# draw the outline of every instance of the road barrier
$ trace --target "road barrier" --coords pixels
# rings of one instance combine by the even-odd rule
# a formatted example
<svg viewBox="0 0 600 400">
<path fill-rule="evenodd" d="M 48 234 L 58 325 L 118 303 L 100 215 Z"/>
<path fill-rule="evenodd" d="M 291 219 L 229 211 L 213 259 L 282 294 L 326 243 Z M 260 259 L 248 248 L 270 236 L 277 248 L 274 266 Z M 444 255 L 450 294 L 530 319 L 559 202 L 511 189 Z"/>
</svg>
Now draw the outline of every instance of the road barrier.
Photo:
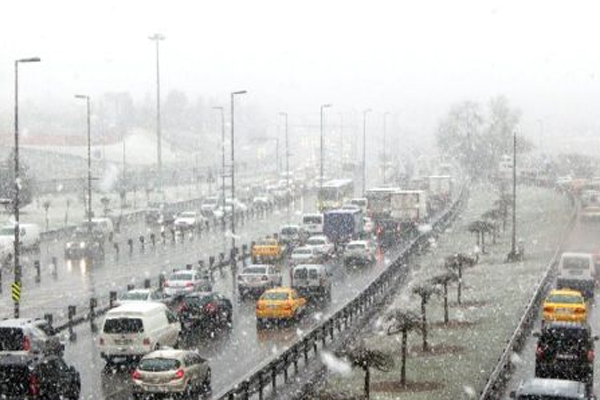
<svg viewBox="0 0 600 400">
<path fill-rule="evenodd" d="M 486 383 L 479 396 L 479 400 L 493 400 L 503 398 L 505 387 L 513 371 L 514 367 L 511 359 L 513 354 L 519 352 L 523 347 L 527 338 L 530 334 L 534 323 L 538 315 L 542 300 L 550 289 L 556 273 L 557 264 L 566 240 L 566 234 L 561 243 L 558 247 L 547 267 L 545 272 L 536 289 L 526 306 L 524 312 L 515 330 L 508 341 L 495 367 L 486 382 Z M 570 231 L 576 222 L 578 207 L 575 203 L 575 199 L 569 194 L 571 202 L 575 205 L 567 227 L 566 232 Z M 537 186 L 543 186 L 540 182 Z"/>
<path fill-rule="evenodd" d="M 250 399 L 253 395 L 257 395 L 259 400 L 264 399 L 264 392 L 270 387 L 272 391 L 276 391 L 278 385 L 285 385 L 289 380 L 289 370 L 292 366 L 297 376 L 299 368 L 298 363 L 303 360 L 304 367 L 308 365 L 311 356 L 315 357 L 321 349 L 332 343 L 346 330 L 365 315 L 369 315 L 368 311 L 385 300 L 387 293 L 397 285 L 408 261 L 408 257 L 421 251 L 429 246 L 431 237 L 440 232 L 453 220 L 467 195 L 467 190 L 463 189 L 457 200 L 433 224 L 433 229 L 416 237 L 380 275 L 373 279 L 363 291 L 328 318 L 315 327 L 301 339 L 279 355 L 267 361 L 243 378 L 234 383 L 231 388 L 216 395 L 214 399 L 225 400 Z M 278 379 L 283 374 L 283 379 Z"/>
</svg>

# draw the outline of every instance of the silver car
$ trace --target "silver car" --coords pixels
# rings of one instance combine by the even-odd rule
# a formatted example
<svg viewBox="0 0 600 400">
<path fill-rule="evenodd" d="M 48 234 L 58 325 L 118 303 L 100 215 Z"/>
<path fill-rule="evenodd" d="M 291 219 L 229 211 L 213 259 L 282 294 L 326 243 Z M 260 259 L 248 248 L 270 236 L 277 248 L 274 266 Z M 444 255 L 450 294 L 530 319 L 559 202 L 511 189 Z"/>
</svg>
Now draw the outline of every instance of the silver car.
<svg viewBox="0 0 600 400">
<path fill-rule="evenodd" d="M 188 400 L 201 394 L 211 392 L 211 371 L 208 361 L 201 357 L 197 351 L 185 350 L 164 349 L 151 352 L 141 359 L 136 369 L 132 372 L 131 376 L 133 383 L 133 392 L 134 398 L 141 398 L 147 395 L 169 393 L 181 395 Z"/>
<path fill-rule="evenodd" d="M 266 289 L 282 285 L 282 275 L 280 271 L 276 266 L 270 265 L 255 264 L 247 267 L 238 275 L 238 290 L 242 298 L 251 293 L 259 295 Z"/>
<path fill-rule="evenodd" d="M 120 295 L 114 305 L 119 306 L 123 304 L 131 302 L 150 301 L 164 302 L 167 297 L 163 290 L 147 288 L 148 289 L 136 289 L 130 290 Z"/>
<path fill-rule="evenodd" d="M 210 279 L 207 275 L 195 270 L 180 270 L 171 273 L 165 281 L 163 289 L 165 295 L 170 297 L 198 291 L 208 291 L 212 290 Z"/>
</svg>

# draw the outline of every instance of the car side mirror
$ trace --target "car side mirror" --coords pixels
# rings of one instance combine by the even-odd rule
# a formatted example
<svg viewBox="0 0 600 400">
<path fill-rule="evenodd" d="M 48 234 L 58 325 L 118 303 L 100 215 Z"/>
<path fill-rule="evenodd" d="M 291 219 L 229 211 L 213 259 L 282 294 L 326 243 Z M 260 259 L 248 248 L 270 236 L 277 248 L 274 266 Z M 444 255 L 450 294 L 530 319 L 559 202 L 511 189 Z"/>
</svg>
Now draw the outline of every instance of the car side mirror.
<svg viewBox="0 0 600 400">
<path fill-rule="evenodd" d="M 534 337 L 539 338 L 541 337 L 541 333 L 539 332 L 533 332 L 532 335 Z"/>
<path fill-rule="evenodd" d="M 598 341 L 600 338 L 600 336 L 596 335 L 591 338 L 595 341 Z"/>
<path fill-rule="evenodd" d="M 516 399 L 516 391 L 512 391 L 509 393 L 509 397 L 512 399 Z"/>
</svg>

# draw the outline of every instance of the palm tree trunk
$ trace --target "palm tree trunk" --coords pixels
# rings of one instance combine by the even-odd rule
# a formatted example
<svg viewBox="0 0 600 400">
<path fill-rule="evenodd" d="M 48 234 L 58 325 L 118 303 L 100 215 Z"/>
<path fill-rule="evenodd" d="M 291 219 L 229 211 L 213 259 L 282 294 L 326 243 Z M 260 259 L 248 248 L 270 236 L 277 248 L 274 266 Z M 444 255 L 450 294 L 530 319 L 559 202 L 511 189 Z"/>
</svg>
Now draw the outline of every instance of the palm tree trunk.
<svg viewBox="0 0 600 400">
<path fill-rule="evenodd" d="M 447 324 L 448 324 L 449 320 L 448 301 L 448 283 L 446 283 L 443 285 L 444 297 L 444 323 Z"/>
<path fill-rule="evenodd" d="M 364 390 L 365 395 L 365 399 L 368 400 L 370 399 L 370 370 L 368 366 L 364 366 L 363 368 L 365 373 Z"/>
<path fill-rule="evenodd" d="M 458 270 L 458 277 L 457 296 L 457 303 L 460 304 L 461 304 L 461 300 L 462 282 L 462 265 L 459 265 Z"/>
<path fill-rule="evenodd" d="M 485 232 L 482 231 L 481 236 L 481 250 L 482 254 L 485 254 Z"/>
<path fill-rule="evenodd" d="M 401 347 L 402 345 L 401 353 L 402 351 L 401 360 L 401 385 L 405 386 L 406 384 L 406 368 L 407 346 L 407 330 L 403 328 L 402 333 L 402 342 Z"/>
<path fill-rule="evenodd" d="M 425 296 L 422 296 L 421 301 L 422 326 L 422 332 L 423 346 L 422 350 L 423 352 L 427 352 L 428 350 L 427 333 L 427 327 L 426 308 L 426 304 L 427 302 Z"/>
</svg>

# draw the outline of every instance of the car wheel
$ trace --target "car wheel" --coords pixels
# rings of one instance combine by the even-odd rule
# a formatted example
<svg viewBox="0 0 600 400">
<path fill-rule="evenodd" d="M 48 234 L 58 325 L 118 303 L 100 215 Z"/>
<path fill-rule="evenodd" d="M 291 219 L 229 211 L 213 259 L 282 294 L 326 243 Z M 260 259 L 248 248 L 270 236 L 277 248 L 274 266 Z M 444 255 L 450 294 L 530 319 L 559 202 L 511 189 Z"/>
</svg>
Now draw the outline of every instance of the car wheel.
<svg viewBox="0 0 600 400">
<path fill-rule="evenodd" d="M 204 380 L 202 384 L 201 389 L 203 393 L 211 393 L 212 390 L 211 385 L 211 369 L 208 369 Z"/>
</svg>

